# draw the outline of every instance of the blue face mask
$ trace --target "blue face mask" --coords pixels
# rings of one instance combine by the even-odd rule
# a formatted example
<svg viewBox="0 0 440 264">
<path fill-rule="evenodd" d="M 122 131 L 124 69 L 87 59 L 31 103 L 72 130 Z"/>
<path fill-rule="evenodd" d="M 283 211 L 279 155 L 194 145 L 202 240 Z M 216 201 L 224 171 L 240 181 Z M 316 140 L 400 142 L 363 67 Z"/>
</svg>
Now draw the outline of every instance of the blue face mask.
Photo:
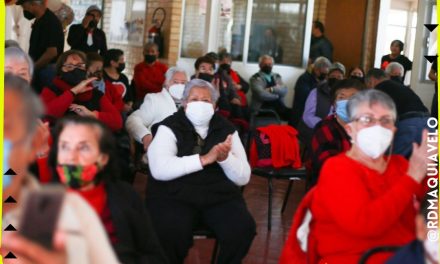
<svg viewBox="0 0 440 264">
<path fill-rule="evenodd" d="M 92 86 L 97 89 L 103 93 L 105 93 L 105 84 L 104 80 L 94 80 L 96 81 L 92 81 Z"/>
<path fill-rule="evenodd" d="M 346 123 L 350 123 L 348 122 L 350 121 L 347 113 L 347 106 L 348 100 L 340 100 L 336 102 L 336 113 L 338 117 Z"/>
<path fill-rule="evenodd" d="M 6 171 L 10 169 L 9 164 L 9 159 L 12 146 L 12 143 L 8 140 L 5 139 L 3 143 L 3 174 L 7 172 Z M 12 180 L 12 175 L 3 175 L 3 190 L 5 189 L 11 184 Z"/>
</svg>

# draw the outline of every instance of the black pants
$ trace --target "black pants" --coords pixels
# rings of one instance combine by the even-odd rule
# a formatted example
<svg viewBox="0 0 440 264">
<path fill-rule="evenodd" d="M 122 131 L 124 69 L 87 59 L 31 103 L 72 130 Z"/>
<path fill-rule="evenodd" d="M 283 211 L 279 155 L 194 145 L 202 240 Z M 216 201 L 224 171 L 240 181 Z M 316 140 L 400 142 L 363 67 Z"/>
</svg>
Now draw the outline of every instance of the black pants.
<svg viewBox="0 0 440 264">
<path fill-rule="evenodd" d="M 275 100 L 273 101 L 268 101 L 263 103 L 261 107 L 263 109 L 271 109 L 278 113 L 281 119 L 288 121 L 291 119 L 292 113 L 292 109 L 285 106 L 284 102 L 280 100 Z"/>
<path fill-rule="evenodd" d="M 247 253 L 250 247 L 256 232 L 256 225 L 254 220 L 248 211 L 243 199 L 233 199 L 201 208 L 196 205 L 174 199 L 165 198 L 163 199 L 155 198 L 147 201 L 147 205 L 151 214 L 154 226 L 162 246 L 169 259 L 171 264 L 179 264 L 183 262 L 193 244 L 193 238 L 192 231 L 201 221 L 216 234 L 220 249 L 218 260 L 218 264 L 229 264 L 240 263 Z"/>
</svg>

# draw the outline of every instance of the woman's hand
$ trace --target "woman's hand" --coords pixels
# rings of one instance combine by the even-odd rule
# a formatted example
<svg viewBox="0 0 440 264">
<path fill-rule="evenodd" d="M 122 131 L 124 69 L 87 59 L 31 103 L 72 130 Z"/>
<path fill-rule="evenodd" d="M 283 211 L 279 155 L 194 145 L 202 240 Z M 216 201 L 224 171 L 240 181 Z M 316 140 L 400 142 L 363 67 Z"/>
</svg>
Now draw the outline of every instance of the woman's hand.
<svg viewBox="0 0 440 264">
<path fill-rule="evenodd" d="M 45 157 L 47 156 L 50 149 L 49 142 L 50 131 L 49 128 L 49 124 L 48 122 L 44 123 L 40 120 L 39 119 L 35 137 L 37 141 L 37 146 L 39 146 L 37 150 L 37 157 L 40 158 Z"/>
<path fill-rule="evenodd" d="M 63 235 L 59 232 L 55 233 L 54 242 L 54 248 L 52 251 L 45 248 L 38 244 L 23 237 L 18 234 L 7 232 L 3 234 L 2 243 L 2 255 L 5 256 L 8 252 L 12 252 L 18 259 L 3 259 L 3 263 L 8 264 L 13 264 L 17 263 L 24 264 L 67 264 L 67 256 L 65 248 L 65 240 Z"/>
<path fill-rule="evenodd" d="M 93 87 L 88 85 L 92 82 L 98 79 L 95 77 L 93 77 L 82 81 L 77 85 L 71 89 L 71 92 L 75 94 L 76 95 L 87 92 L 88 91 L 93 90 Z"/>
<path fill-rule="evenodd" d="M 415 181 L 419 183 L 425 178 L 427 170 L 428 158 L 427 136 L 428 132 L 425 128 L 422 134 L 422 140 L 420 145 L 413 143 L 413 149 L 412 154 L 409 160 L 409 165 L 408 169 L 407 174 L 412 177 Z"/>
<path fill-rule="evenodd" d="M 90 117 L 97 118 L 96 114 L 88 109 L 84 106 L 75 104 L 71 104 L 69 108 L 72 111 L 81 116 L 87 117 L 86 116 Z"/>
<path fill-rule="evenodd" d="M 218 155 L 217 156 L 217 162 L 221 162 L 227 159 L 227 158 L 232 147 L 232 135 L 228 135 L 228 136 L 225 141 L 216 145 L 215 148 L 217 148 Z"/>
</svg>

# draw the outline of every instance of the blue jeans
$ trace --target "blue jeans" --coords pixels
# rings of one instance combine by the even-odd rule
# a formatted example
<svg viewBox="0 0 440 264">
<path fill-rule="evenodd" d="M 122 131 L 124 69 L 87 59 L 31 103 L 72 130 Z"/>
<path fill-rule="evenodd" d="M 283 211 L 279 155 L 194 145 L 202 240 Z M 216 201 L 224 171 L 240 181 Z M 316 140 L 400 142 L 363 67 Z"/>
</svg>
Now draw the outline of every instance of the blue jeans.
<svg viewBox="0 0 440 264">
<path fill-rule="evenodd" d="M 412 144 L 414 142 L 420 143 L 423 129 L 427 128 L 431 133 L 433 130 L 428 128 L 427 123 L 428 117 L 415 117 L 411 118 L 405 119 L 396 123 L 397 130 L 395 134 L 392 153 L 402 155 L 408 158 L 411 156 L 413 147 Z"/>
</svg>

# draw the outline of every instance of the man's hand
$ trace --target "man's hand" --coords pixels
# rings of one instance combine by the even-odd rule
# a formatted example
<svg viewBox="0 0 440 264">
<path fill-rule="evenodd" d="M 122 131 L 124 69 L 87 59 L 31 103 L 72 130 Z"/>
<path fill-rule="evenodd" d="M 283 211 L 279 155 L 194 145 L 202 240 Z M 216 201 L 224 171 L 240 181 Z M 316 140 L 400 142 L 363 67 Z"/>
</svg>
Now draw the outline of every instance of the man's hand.
<svg viewBox="0 0 440 264">
<path fill-rule="evenodd" d="M 65 248 L 65 239 L 63 234 L 59 232 L 55 233 L 54 240 L 54 250 L 49 250 L 34 242 L 29 240 L 18 234 L 14 233 L 7 232 L 3 233 L 2 246 L 1 250 L 3 257 L 9 252 L 12 252 L 18 259 L 3 259 L 3 264 L 67 264 L 67 254 Z"/>
<path fill-rule="evenodd" d="M 151 143 L 153 138 L 151 134 L 147 134 L 149 135 L 145 135 L 142 139 L 142 141 L 144 148 L 145 153 L 147 151 L 149 146 Z"/>
</svg>

